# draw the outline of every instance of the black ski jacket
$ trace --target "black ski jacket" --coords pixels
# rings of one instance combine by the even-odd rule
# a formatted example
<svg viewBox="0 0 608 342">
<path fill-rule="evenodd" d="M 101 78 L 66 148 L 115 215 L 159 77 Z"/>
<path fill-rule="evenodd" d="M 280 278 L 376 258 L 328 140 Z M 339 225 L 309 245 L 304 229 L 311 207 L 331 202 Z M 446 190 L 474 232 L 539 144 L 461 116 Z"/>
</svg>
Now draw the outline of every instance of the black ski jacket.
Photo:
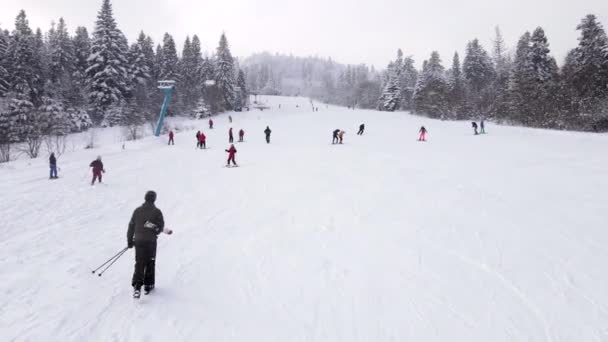
<svg viewBox="0 0 608 342">
<path fill-rule="evenodd" d="M 127 235 L 127 243 L 137 241 L 157 241 L 157 235 L 163 231 L 164 225 L 164 221 L 162 213 L 153 203 L 145 202 L 142 206 L 138 207 L 133 213 L 132 217 L 129 223 Z"/>
</svg>

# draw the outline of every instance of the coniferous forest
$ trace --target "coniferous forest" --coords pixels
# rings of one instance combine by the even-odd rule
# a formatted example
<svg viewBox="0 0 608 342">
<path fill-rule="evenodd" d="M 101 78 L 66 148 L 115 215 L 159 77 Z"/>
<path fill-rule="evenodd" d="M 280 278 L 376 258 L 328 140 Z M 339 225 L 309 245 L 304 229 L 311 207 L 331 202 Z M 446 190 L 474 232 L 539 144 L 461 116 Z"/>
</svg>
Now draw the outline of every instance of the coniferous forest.
<svg viewBox="0 0 608 342">
<path fill-rule="evenodd" d="M 19 142 L 30 157 L 36 157 L 43 139 L 58 138 L 96 126 L 116 126 L 139 127 L 156 119 L 163 96 L 156 86 L 159 80 L 177 80 L 169 114 L 201 118 L 227 110 L 239 110 L 248 104 L 249 94 L 308 96 L 325 102 L 356 108 L 374 108 L 383 111 L 411 111 L 420 115 L 447 120 L 484 119 L 504 123 L 547 128 L 598 131 L 608 130 L 608 38 L 601 24 L 594 15 L 587 15 L 576 27 L 579 33 L 578 43 L 559 66 L 551 53 L 549 39 L 541 27 L 524 33 L 514 47 L 506 46 L 499 29 L 489 50 L 474 39 L 467 43 L 464 56 L 441 56 L 435 51 L 422 64 L 422 69 L 416 68 L 414 58 L 399 50 L 386 69 L 380 71 L 366 65 L 343 65 L 328 58 L 298 57 L 264 53 L 252 55 L 240 62 L 231 54 L 227 37 L 222 33 L 216 51 L 203 53 L 198 36 L 187 37 L 180 51 L 171 34 L 166 33 L 159 43 L 141 31 L 136 41 L 129 43 L 114 18 L 110 0 L 103 0 L 92 31 L 78 26 L 73 32 L 61 17 L 46 32 L 30 27 L 25 11 L 18 12 L 13 29 L 0 28 L 0 160 L 8 161 L 11 146 Z"/>
</svg>

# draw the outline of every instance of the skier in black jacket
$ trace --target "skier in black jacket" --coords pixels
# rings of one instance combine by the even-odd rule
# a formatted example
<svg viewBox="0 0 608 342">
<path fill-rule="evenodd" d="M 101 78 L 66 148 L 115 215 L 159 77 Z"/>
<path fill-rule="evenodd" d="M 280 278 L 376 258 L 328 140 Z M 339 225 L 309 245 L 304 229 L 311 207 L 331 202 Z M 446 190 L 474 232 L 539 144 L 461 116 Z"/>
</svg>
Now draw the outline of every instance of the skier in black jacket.
<svg viewBox="0 0 608 342">
<path fill-rule="evenodd" d="M 357 135 L 363 135 L 365 129 L 365 125 L 362 123 L 361 125 L 360 123 L 359 130 L 357 133 Z"/>
<path fill-rule="evenodd" d="M 264 131 L 266 139 L 266 142 L 269 143 L 270 143 L 270 136 L 272 131 L 271 130 L 268 125 Z"/>
<path fill-rule="evenodd" d="M 49 156 L 50 175 L 49 179 L 54 179 L 58 178 L 57 173 L 57 162 L 54 153 L 51 153 L 50 158 Z"/>
<path fill-rule="evenodd" d="M 148 191 L 145 195 L 145 203 L 135 210 L 129 223 L 127 234 L 127 244 L 129 248 L 135 247 L 135 264 L 132 285 L 134 289 L 134 297 L 139 297 L 142 284 L 147 295 L 154 287 L 155 283 L 155 262 L 157 243 L 157 237 L 164 229 L 164 221 L 162 212 L 155 206 L 156 194 L 154 191 Z"/>
<path fill-rule="evenodd" d="M 335 144 L 339 142 L 339 139 L 338 134 L 340 133 L 340 129 L 337 129 L 333 131 L 332 136 L 333 137 L 332 140 L 332 144 Z"/>
<path fill-rule="evenodd" d="M 472 127 L 474 130 L 474 134 L 477 135 L 478 135 L 478 126 L 476 122 L 472 122 Z"/>
</svg>

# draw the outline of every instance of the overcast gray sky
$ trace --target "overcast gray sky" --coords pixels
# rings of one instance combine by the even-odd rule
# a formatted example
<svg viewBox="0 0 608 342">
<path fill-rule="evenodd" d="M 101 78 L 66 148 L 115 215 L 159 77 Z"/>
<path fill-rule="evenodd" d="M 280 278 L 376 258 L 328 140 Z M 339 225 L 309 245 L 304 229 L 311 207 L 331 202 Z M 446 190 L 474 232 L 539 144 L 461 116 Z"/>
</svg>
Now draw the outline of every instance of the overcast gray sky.
<svg viewBox="0 0 608 342">
<path fill-rule="evenodd" d="M 406 55 L 413 55 L 419 65 L 434 50 L 439 51 L 446 66 L 450 64 L 452 54 L 456 51 L 462 54 L 468 40 L 478 37 L 486 48 L 490 48 L 495 26 L 499 25 L 510 48 L 514 47 L 519 36 L 525 31 L 541 26 L 545 29 L 554 55 L 561 64 L 567 50 L 576 46 L 578 36 L 575 28 L 582 17 L 589 13 L 595 13 L 604 25 L 608 25 L 608 0 L 459 0 L 421 0 L 415 1 L 397 0 L 183 0 L 112 0 L 113 6 L 118 25 L 132 42 L 141 29 L 159 42 L 164 32 L 170 32 L 177 41 L 179 51 L 186 35 L 198 34 L 206 51 L 216 47 L 221 32 L 225 30 L 234 55 L 242 57 L 261 51 L 289 53 L 301 56 L 315 55 L 332 58 L 342 63 L 365 63 L 383 67 L 394 57 L 397 48 L 402 48 Z M 85 26 L 91 30 L 102 0 L 0 0 L 0 27 L 14 29 L 14 19 L 20 9 L 25 9 L 32 26 L 47 30 L 51 21 L 63 16 L 72 32 L 76 26 Z"/>
</svg>

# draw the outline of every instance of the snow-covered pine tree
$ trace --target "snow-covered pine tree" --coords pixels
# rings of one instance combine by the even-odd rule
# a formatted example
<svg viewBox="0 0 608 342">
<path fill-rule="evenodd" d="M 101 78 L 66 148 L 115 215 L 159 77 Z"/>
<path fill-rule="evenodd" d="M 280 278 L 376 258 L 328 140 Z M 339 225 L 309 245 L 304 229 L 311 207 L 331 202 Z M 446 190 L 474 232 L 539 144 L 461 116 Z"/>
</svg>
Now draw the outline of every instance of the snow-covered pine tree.
<svg viewBox="0 0 608 342">
<path fill-rule="evenodd" d="M 548 127 L 557 127 L 561 126 L 559 119 L 559 110 L 558 106 L 560 99 L 558 77 L 558 69 L 556 61 L 550 54 L 549 44 L 543 29 L 539 26 L 534 32 L 531 37 L 530 56 L 530 60 L 533 73 L 533 78 L 535 85 L 532 92 L 527 94 L 528 99 L 532 111 L 531 116 L 533 126 Z"/>
<path fill-rule="evenodd" d="M 132 44 L 129 50 L 128 58 L 129 60 L 129 69 L 128 73 L 130 78 L 130 86 L 132 89 L 132 97 L 127 100 L 130 102 L 134 102 L 134 106 L 143 113 L 147 113 L 146 117 L 151 118 L 152 116 L 149 109 L 151 108 L 149 91 L 150 89 L 151 77 L 146 54 L 147 43 L 146 42 L 146 35 L 141 31 L 136 43 Z M 133 113 L 133 111 L 126 113 L 129 114 Z M 129 118 L 124 118 L 128 121 L 129 121 Z"/>
<path fill-rule="evenodd" d="M 235 96 L 235 75 L 234 62 L 225 33 L 222 33 L 216 53 L 215 60 L 215 80 L 223 102 L 222 104 L 223 110 L 232 110 Z"/>
<path fill-rule="evenodd" d="M 8 34 L 6 33 L 0 28 L 0 97 L 4 96 L 9 89 L 10 85 L 10 74 L 8 71 L 8 63 L 9 42 L 10 38 Z"/>
<path fill-rule="evenodd" d="M 127 56 L 128 52 L 128 46 L 126 38 L 118 28 L 114 18 L 111 4 L 109 0 L 103 0 L 103 4 L 98 14 L 91 44 L 91 54 L 88 59 L 89 66 L 86 71 L 89 91 L 89 99 L 92 106 L 92 117 L 95 122 L 102 122 L 105 116 L 104 112 L 110 107 L 118 105 L 129 93 L 128 62 Z"/>
<path fill-rule="evenodd" d="M 15 29 L 12 35 L 11 43 L 9 47 L 9 69 L 11 73 L 11 88 L 17 95 L 20 101 L 30 101 L 33 106 L 39 104 L 43 89 L 43 82 L 40 51 L 39 44 L 30 27 L 25 13 L 22 9 L 17 17 L 15 23 Z M 18 105 L 14 108 L 25 108 L 25 107 Z"/>
<path fill-rule="evenodd" d="M 464 108 L 465 94 L 465 82 L 462 73 L 460 61 L 458 53 L 456 52 L 453 58 L 452 66 L 449 72 L 448 85 L 448 91 L 447 100 L 449 107 L 448 119 L 461 119 Z"/>
<path fill-rule="evenodd" d="M 74 56 L 76 60 L 75 65 L 75 70 L 83 75 L 88 67 L 88 59 L 91 53 L 91 40 L 88 33 L 86 27 L 76 27 L 76 33 L 73 39 Z"/>
<path fill-rule="evenodd" d="M 468 102 L 471 106 L 472 117 L 485 116 L 492 111 L 493 99 L 489 91 L 489 87 L 492 83 L 494 78 L 494 70 L 492 62 L 488 54 L 480 44 L 478 40 L 475 39 L 467 44 L 466 53 L 463 63 L 463 73 L 468 85 Z"/>
<path fill-rule="evenodd" d="M 202 95 L 202 83 L 198 73 L 200 67 L 201 59 L 200 42 L 195 35 L 191 43 L 190 37 L 186 37 L 182 53 L 182 58 L 179 65 L 180 69 L 181 79 L 180 78 L 181 99 L 182 105 L 186 111 L 191 111 L 195 106 Z"/>
<path fill-rule="evenodd" d="M 433 51 L 430 59 L 424 63 L 422 74 L 420 75 L 414 95 L 414 102 L 416 112 L 425 114 L 434 118 L 445 118 L 448 111 L 447 97 L 448 91 L 448 86 L 446 81 L 444 68 L 441 64 L 441 60 L 438 52 Z"/>
<path fill-rule="evenodd" d="M 179 80 L 179 60 L 177 54 L 176 46 L 173 37 L 169 34 L 165 32 L 163 40 L 162 53 L 160 56 L 160 71 L 159 80 Z"/>
<path fill-rule="evenodd" d="M 76 56 L 75 56 L 73 42 L 69 35 L 64 19 L 60 18 L 56 28 L 53 32 L 49 32 L 48 37 L 48 47 L 50 55 L 50 74 L 49 72 L 50 81 L 54 83 L 62 82 L 66 76 L 71 77 L 72 73 L 75 69 Z"/>
<path fill-rule="evenodd" d="M 492 57 L 496 74 L 492 86 L 492 94 L 495 99 L 494 112 L 494 116 L 500 119 L 505 119 L 509 114 L 509 96 L 508 92 L 509 82 L 509 78 L 512 66 L 512 62 L 510 57 L 499 27 L 495 27 L 495 37 L 493 41 L 493 55 Z"/>
<path fill-rule="evenodd" d="M 399 84 L 399 73 L 395 62 L 390 62 L 386 72 L 386 80 L 383 89 L 382 93 L 379 100 L 379 110 L 384 111 L 393 111 L 399 108 L 401 90 Z"/>
<path fill-rule="evenodd" d="M 241 69 L 239 69 L 238 73 L 237 82 L 237 86 L 240 91 L 240 101 L 239 106 L 242 107 L 246 106 L 248 102 L 249 93 L 246 82 L 246 77 L 245 72 Z"/>
<path fill-rule="evenodd" d="M 509 91 L 510 113 L 509 118 L 525 125 L 530 125 L 532 121 L 530 114 L 532 111 L 529 101 L 528 94 L 532 93 L 535 87 L 534 76 L 534 71 L 531 58 L 531 35 L 527 31 L 518 41 L 515 57 L 511 74 L 509 81 Z"/>
<path fill-rule="evenodd" d="M 597 20 L 595 15 L 590 14 L 585 17 L 577 27 L 580 32 L 579 45 L 573 51 L 565 67 L 570 71 L 567 82 L 575 97 L 574 101 L 578 104 L 578 112 L 586 114 L 596 113 L 601 110 L 603 102 L 608 99 L 608 52 L 608 40 L 605 30 Z"/>
<path fill-rule="evenodd" d="M 414 66 L 415 62 L 411 56 L 404 57 L 402 69 L 400 75 L 400 82 L 401 94 L 400 105 L 401 109 L 406 110 L 414 110 L 413 98 L 418 76 L 418 72 Z"/>
</svg>

